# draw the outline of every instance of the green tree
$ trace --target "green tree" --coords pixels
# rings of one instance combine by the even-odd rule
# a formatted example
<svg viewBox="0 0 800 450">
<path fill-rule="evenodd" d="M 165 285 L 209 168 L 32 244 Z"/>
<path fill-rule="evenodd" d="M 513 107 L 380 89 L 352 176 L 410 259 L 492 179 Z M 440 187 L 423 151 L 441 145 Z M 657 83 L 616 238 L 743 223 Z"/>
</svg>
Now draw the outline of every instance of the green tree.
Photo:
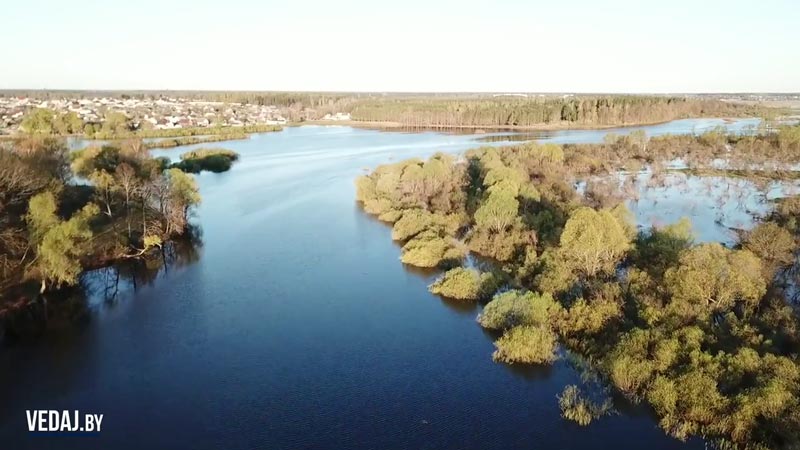
<svg viewBox="0 0 800 450">
<path fill-rule="evenodd" d="M 794 237 L 790 233 L 775 222 L 766 222 L 758 225 L 746 234 L 744 238 L 743 247 L 752 252 L 764 262 L 765 276 L 767 281 L 771 281 L 775 273 L 779 268 L 787 266 L 793 262 L 796 245 Z"/>
<path fill-rule="evenodd" d="M 636 247 L 634 258 L 636 264 L 644 268 L 650 275 L 660 277 L 669 268 L 677 265 L 681 253 L 692 245 L 693 241 L 692 224 L 688 218 L 682 218 L 677 222 L 661 228 L 653 228 L 648 232 L 641 232 L 637 238 Z"/>
<path fill-rule="evenodd" d="M 766 292 L 766 284 L 761 275 L 762 269 L 760 260 L 749 250 L 729 250 L 716 243 L 698 245 L 685 251 L 680 258 L 680 265 L 667 271 L 665 275 L 666 285 L 672 295 L 672 300 L 676 311 L 691 312 L 698 314 L 730 310 L 737 301 L 741 301 L 752 310 Z"/>
<path fill-rule="evenodd" d="M 166 197 L 162 202 L 162 207 L 165 223 L 165 235 L 179 234 L 183 233 L 188 222 L 189 213 L 192 208 L 200 203 L 201 197 L 195 179 L 191 176 L 178 169 L 173 168 L 166 171 L 164 175 L 167 184 Z"/>
<path fill-rule="evenodd" d="M 516 192 L 512 191 L 510 187 L 505 187 L 492 190 L 488 196 L 475 213 L 475 221 L 478 227 L 494 232 L 498 233 L 503 231 L 513 223 L 517 216 L 519 206 L 519 202 L 516 198 Z"/>
<path fill-rule="evenodd" d="M 561 313 L 561 307 L 550 294 L 540 294 L 533 292 L 524 292 L 516 290 L 511 290 L 497 295 L 484 308 L 478 318 L 479 324 L 485 328 L 495 330 L 503 330 L 522 325 L 549 326 L 551 317 Z"/>
<path fill-rule="evenodd" d="M 492 273 L 482 273 L 477 270 L 459 267 L 449 270 L 428 287 L 430 292 L 437 295 L 458 300 L 477 300 L 484 297 L 490 296 L 497 287 L 497 279 Z"/>
<path fill-rule="evenodd" d="M 515 327 L 509 330 L 495 342 L 496 349 L 492 356 L 495 361 L 509 363 L 537 364 L 550 363 L 555 360 L 556 335 L 551 329 L 545 326 L 529 326 L 525 325 Z"/>
<path fill-rule="evenodd" d="M 82 272 L 81 259 L 87 253 L 86 244 L 92 237 L 92 232 L 90 226 L 90 220 L 99 213 L 98 207 L 91 203 L 85 206 L 68 220 L 60 220 L 56 214 L 57 204 L 54 194 L 48 191 L 34 196 L 29 203 L 29 211 L 26 217 L 29 227 L 31 237 L 30 241 L 36 245 L 36 254 L 35 265 L 41 284 L 40 292 L 44 293 L 48 285 L 70 285 L 77 282 L 77 277 Z"/>
<path fill-rule="evenodd" d="M 604 209 L 599 211 L 586 207 L 582 207 L 573 212 L 566 224 L 561 237 L 561 251 L 567 260 L 573 263 L 578 271 L 587 276 L 591 277 L 601 273 L 610 274 L 631 246 L 625 226 L 611 211 Z"/>
<path fill-rule="evenodd" d="M 38 134 L 51 135 L 57 132 L 55 121 L 56 115 L 53 110 L 45 108 L 34 108 L 25 115 L 19 127 L 24 131 L 31 134 Z"/>
</svg>

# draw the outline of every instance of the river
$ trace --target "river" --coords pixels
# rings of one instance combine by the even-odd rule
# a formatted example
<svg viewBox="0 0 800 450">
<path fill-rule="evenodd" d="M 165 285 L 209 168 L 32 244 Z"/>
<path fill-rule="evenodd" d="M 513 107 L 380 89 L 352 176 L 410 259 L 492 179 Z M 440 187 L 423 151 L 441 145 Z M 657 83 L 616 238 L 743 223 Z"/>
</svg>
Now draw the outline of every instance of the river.
<svg viewBox="0 0 800 450">
<path fill-rule="evenodd" d="M 564 358 L 548 368 L 511 367 L 492 362 L 493 338 L 474 322 L 479 306 L 452 304 L 429 294 L 426 287 L 437 274 L 404 269 L 399 260 L 400 247 L 390 240 L 390 228 L 362 212 L 354 200 L 354 177 L 382 163 L 430 155 L 438 151 L 459 152 L 481 144 L 478 135 L 387 132 L 340 127 L 306 126 L 252 136 L 249 140 L 215 143 L 241 153 L 241 158 L 228 173 L 198 175 L 203 201 L 194 220 L 202 229 L 202 245 L 192 263 L 170 265 L 137 289 L 125 282 L 115 296 L 94 294 L 82 319 L 52 327 L 40 337 L 6 341 L 0 351 L 0 441 L 6 449 L 384 449 L 641 449 L 703 448 L 700 439 L 685 444 L 667 437 L 644 408 L 619 405 L 621 412 L 583 428 L 561 419 L 556 397 L 567 383 L 580 383 L 580 375 Z M 102 432 L 94 437 L 38 436 L 27 433 L 25 409 L 76 410 L 104 415 Z M 739 132 L 754 122 L 701 119 L 646 127 L 649 135 L 699 131 L 723 124 Z M 559 142 L 601 141 L 607 130 L 553 132 L 542 138 Z M 176 157 L 183 148 L 153 152 Z"/>
</svg>

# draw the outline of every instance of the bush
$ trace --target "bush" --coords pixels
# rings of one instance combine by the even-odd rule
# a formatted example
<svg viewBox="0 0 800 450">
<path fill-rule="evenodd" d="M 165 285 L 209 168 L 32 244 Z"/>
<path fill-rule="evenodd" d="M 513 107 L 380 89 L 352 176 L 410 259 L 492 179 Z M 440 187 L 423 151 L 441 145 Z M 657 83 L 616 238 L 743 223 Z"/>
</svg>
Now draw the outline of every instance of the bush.
<svg viewBox="0 0 800 450">
<path fill-rule="evenodd" d="M 434 222 L 433 215 L 423 210 L 415 209 L 403 211 L 401 218 L 396 221 L 392 230 L 392 239 L 398 241 L 405 241 L 413 237 L 421 232 L 434 226 Z"/>
<path fill-rule="evenodd" d="M 526 325 L 513 328 L 507 332 L 495 342 L 496 349 L 493 355 L 493 359 L 499 362 L 533 364 L 550 363 L 556 359 L 555 350 L 556 336 L 548 327 L 540 326 L 530 326 Z"/>
<path fill-rule="evenodd" d="M 198 150 L 187 152 L 180 156 L 181 161 L 172 165 L 172 167 L 177 168 L 188 173 L 198 173 L 204 170 L 219 173 L 229 170 L 233 162 L 237 160 L 239 155 L 231 150 L 223 149 L 198 149 Z"/>
<path fill-rule="evenodd" d="M 426 268 L 441 267 L 447 264 L 455 264 L 461 261 L 465 257 L 466 253 L 464 249 L 456 245 L 455 241 L 451 238 L 430 230 L 428 230 L 419 234 L 409 241 L 403 246 L 401 258 L 402 262 L 413 266 Z"/>
<path fill-rule="evenodd" d="M 567 385 L 558 399 L 562 417 L 575 422 L 582 426 L 587 426 L 594 420 L 607 413 L 610 409 L 610 403 L 599 405 L 593 402 L 585 396 L 577 386 L 573 385 Z"/>
<path fill-rule="evenodd" d="M 377 216 L 379 220 L 384 222 L 393 223 L 397 222 L 403 215 L 403 210 L 390 209 L 385 211 L 384 211 Z"/>
<path fill-rule="evenodd" d="M 563 316 L 559 324 L 558 328 L 562 334 L 572 336 L 579 333 L 594 334 L 601 332 L 608 324 L 608 323 L 622 315 L 622 308 L 619 302 L 613 299 L 599 298 L 588 301 L 582 298 L 578 298 L 570 307 Z"/>
<path fill-rule="evenodd" d="M 493 300 L 484 307 L 483 311 L 478 317 L 478 321 L 482 327 L 495 330 L 509 329 L 521 325 L 529 325 L 544 326 L 548 324 L 551 314 L 561 309 L 560 305 L 556 302 L 550 294 L 542 294 L 513 290 L 496 295 Z"/>
<path fill-rule="evenodd" d="M 448 271 L 428 287 L 431 293 L 458 300 L 476 300 L 491 295 L 497 286 L 497 279 L 492 273 L 482 273 L 474 269 L 469 269 L 458 267 Z"/>
<path fill-rule="evenodd" d="M 231 150 L 220 148 L 201 148 L 181 154 L 180 158 L 181 160 L 196 159 L 201 159 L 213 156 L 220 156 L 234 161 L 238 160 L 239 156 L 237 153 Z"/>
<path fill-rule="evenodd" d="M 770 282 L 778 268 L 787 266 L 792 263 L 794 259 L 795 241 L 793 236 L 785 229 L 774 222 L 766 222 L 758 225 L 746 234 L 742 246 L 763 260 L 765 268 L 765 278 Z"/>
</svg>

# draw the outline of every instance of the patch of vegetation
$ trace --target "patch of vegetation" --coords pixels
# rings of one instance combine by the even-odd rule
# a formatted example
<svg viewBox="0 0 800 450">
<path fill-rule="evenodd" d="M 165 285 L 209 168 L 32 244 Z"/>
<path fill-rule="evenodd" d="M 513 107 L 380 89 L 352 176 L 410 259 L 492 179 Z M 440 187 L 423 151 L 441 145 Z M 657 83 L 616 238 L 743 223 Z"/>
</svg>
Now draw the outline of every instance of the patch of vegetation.
<svg viewBox="0 0 800 450">
<path fill-rule="evenodd" d="M 84 269 L 101 266 L 115 260 L 145 257 L 149 251 L 187 231 L 189 216 L 201 199 L 194 178 L 177 169 L 168 169 L 162 161 L 151 158 L 140 142 L 127 142 L 120 146 L 90 147 L 71 154 L 62 140 L 48 137 L 33 137 L 17 140 L 0 147 L 0 270 L 0 299 L 10 290 L 33 284 L 39 285 L 39 294 L 76 284 Z M 76 175 L 90 183 L 78 185 L 71 182 Z"/>
<path fill-rule="evenodd" d="M 500 337 L 495 343 L 496 349 L 492 356 L 495 361 L 507 363 L 537 364 L 550 363 L 556 359 L 555 351 L 557 338 L 554 332 L 545 326 L 536 326 L 524 325 L 512 328 Z"/>
<path fill-rule="evenodd" d="M 237 153 L 230 150 L 218 148 L 212 148 L 208 149 L 199 149 L 184 153 L 180 156 L 181 161 L 172 165 L 172 167 L 176 168 L 188 173 L 198 173 L 205 170 L 216 173 L 228 171 L 231 167 L 234 161 L 238 160 L 239 156 Z"/>
<path fill-rule="evenodd" d="M 554 316 L 561 314 L 561 305 L 549 294 L 541 294 L 533 292 L 525 292 L 517 290 L 512 290 L 496 295 L 493 300 L 486 305 L 478 318 L 479 324 L 485 328 L 495 330 L 503 330 L 522 325 L 544 326 L 549 324 Z"/>
<path fill-rule="evenodd" d="M 498 279 L 494 274 L 486 272 L 482 273 L 475 269 L 469 269 L 459 267 L 446 271 L 442 276 L 429 286 L 429 291 L 434 294 L 453 299 L 460 300 L 477 300 L 489 296 L 497 289 Z"/>
<path fill-rule="evenodd" d="M 588 126 L 617 125 L 661 122 L 685 117 L 720 117 L 743 116 L 753 114 L 754 108 L 712 100 L 694 99 L 658 96 L 597 96 L 529 98 L 512 98 L 422 97 L 417 96 L 409 98 L 383 99 L 369 99 L 355 103 L 350 111 L 354 121 L 393 122 L 410 127 L 531 127 L 549 125 L 577 125 Z"/>
<path fill-rule="evenodd" d="M 693 168 L 711 167 L 723 160 L 730 168 L 759 167 L 776 174 L 800 163 L 800 128 L 790 127 L 771 134 L 735 137 L 715 130 L 699 136 L 672 136 L 648 139 L 642 132 L 623 137 L 609 136 L 605 143 L 558 146 L 533 144 L 469 150 L 461 160 L 439 154 L 427 161 L 411 160 L 380 167 L 357 181 L 357 194 L 366 211 L 395 222 L 394 238 L 406 241 L 403 256 L 429 268 L 441 263 L 446 252 L 462 241 L 472 251 L 483 256 L 513 290 L 496 295 L 477 318 L 482 327 L 505 332 L 495 343 L 494 359 L 498 362 L 544 364 L 554 360 L 557 341 L 584 361 L 618 392 L 634 402 L 645 402 L 654 410 L 665 433 L 684 440 L 697 435 L 734 449 L 793 448 L 800 444 L 800 316 L 791 303 L 800 301 L 798 255 L 800 196 L 778 200 L 774 212 L 732 246 L 694 242 L 688 218 L 667 226 L 637 230 L 622 202 L 636 191 L 629 176 L 646 170 L 649 186 L 663 186 L 663 166 L 679 157 Z M 584 425 L 605 410 L 572 386 L 558 398 L 565 417 Z M 463 268 L 444 275 L 432 290 L 451 289 L 473 298 L 479 290 L 478 273 Z M 612 175 L 613 183 L 592 182 L 581 194 L 573 186 Z"/>
<path fill-rule="evenodd" d="M 559 406 L 561 410 L 562 417 L 577 423 L 582 426 L 587 426 L 594 420 L 599 418 L 608 413 L 610 409 L 610 403 L 598 404 L 592 401 L 575 385 L 567 385 L 558 398 Z"/>
<path fill-rule="evenodd" d="M 172 148 L 182 146 L 201 144 L 216 142 L 238 140 L 243 140 L 248 138 L 248 134 L 244 133 L 224 133 L 224 134 L 201 136 L 190 136 L 170 138 L 161 139 L 156 141 L 150 141 L 145 143 L 145 146 L 150 149 L 159 148 Z"/>
</svg>

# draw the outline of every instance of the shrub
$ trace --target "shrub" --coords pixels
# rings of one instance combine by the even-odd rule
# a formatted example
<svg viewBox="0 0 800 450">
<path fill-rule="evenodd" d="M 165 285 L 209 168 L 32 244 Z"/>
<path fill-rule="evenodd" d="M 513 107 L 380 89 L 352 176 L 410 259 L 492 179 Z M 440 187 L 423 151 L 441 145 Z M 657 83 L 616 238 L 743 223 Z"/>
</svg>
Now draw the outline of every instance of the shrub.
<svg viewBox="0 0 800 450">
<path fill-rule="evenodd" d="M 548 327 L 540 326 L 530 326 L 526 325 L 512 328 L 495 342 L 496 349 L 493 355 L 493 359 L 499 362 L 533 364 L 550 363 L 556 359 L 555 350 L 556 336 Z"/>
<path fill-rule="evenodd" d="M 458 267 L 448 271 L 428 287 L 431 293 L 449 298 L 460 300 L 476 300 L 491 295 L 497 286 L 497 279 L 492 273 L 482 273 L 477 270 Z"/>
<path fill-rule="evenodd" d="M 434 226 L 434 220 L 432 214 L 423 210 L 415 209 L 413 210 L 407 210 L 403 212 L 401 217 L 394 225 L 392 232 L 392 239 L 398 241 L 405 241 L 413 237 L 423 231 Z"/>
<path fill-rule="evenodd" d="M 385 211 L 378 215 L 378 219 L 384 222 L 393 223 L 397 222 L 401 218 L 403 214 L 402 210 L 390 209 Z"/>
<path fill-rule="evenodd" d="M 599 273 L 609 274 L 613 272 L 618 263 L 630 247 L 630 238 L 627 224 L 618 217 L 622 215 L 606 209 L 598 211 L 587 207 L 582 207 L 573 212 L 565 226 L 561 238 L 561 250 L 567 261 L 571 262 L 577 270 L 588 276 L 594 276 Z"/>
<path fill-rule="evenodd" d="M 749 250 L 764 261 L 766 279 L 770 281 L 776 271 L 780 267 L 786 266 L 792 263 L 794 258 L 795 242 L 794 237 L 785 229 L 774 222 L 766 222 L 758 225 L 746 234 L 743 245 L 745 249 Z"/>
<path fill-rule="evenodd" d="M 188 173 L 198 173 L 204 170 L 219 173 L 229 170 L 233 162 L 237 160 L 239 156 L 237 153 L 226 149 L 198 149 L 193 151 L 187 152 L 180 156 L 181 161 L 172 165 L 172 167 L 177 168 Z"/>
<path fill-rule="evenodd" d="M 493 300 L 484 307 L 483 311 L 478 317 L 478 321 L 483 328 L 498 330 L 507 329 L 521 325 L 532 325 L 543 326 L 548 324 L 551 314 L 561 309 L 560 305 L 556 302 L 550 294 L 540 294 L 532 292 L 524 292 L 513 290 L 496 295 Z"/>
<path fill-rule="evenodd" d="M 232 160 L 238 160 L 239 156 L 237 153 L 231 150 L 220 148 L 201 148 L 181 154 L 180 159 L 182 160 L 197 159 L 201 159 L 213 156 L 220 156 Z"/>
<path fill-rule="evenodd" d="M 747 308 L 755 308 L 766 291 L 766 284 L 762 276 L 763 267 L 760 259 L 748 250 L 730 250 L 716 243 L 698 245 L 682 253 L 679 266 L 668 270 L 665 275 L 665 283 L 672 295 L 673 308 L 685 314 L 693 312 L 703 314 L 731 309 L 738 301 L 744 303 Z"/>
<path fill-rule="evenodd" d="M 429 268 L 442 266 L 446 263 L 454 263 L 459 262 L 464 258 L 466 253 L 464 249 L 457 245 L 455 241 L 450 237 L 442 236 L 438 233 L 430 230 L 426 230 L 407 242 L 402 248 L 401 262 L 418 267 Z"/>
<path fill-rule="evenodd" d="M 610 401 L 603 404 L 597 404 L 588 399 L 582 391 L 576 385 L 567 385 L 558 399 L 562 417 L 575 422 L 582 426 L 587 426 L 594 420 L 606 414 L 610 409 Z"/>
<path fill-rule="evenodd" d="M 390 200 L 383 198 L 372 198 L 364 201 L 364 210 L 369 214 L 377 215 L 379 216 L 392 210 L 392 205 Z"/>
<path fill-rule="evenodd" d="M 376 188 L 374 181 L 370 177 L 364 176 L 360 176 L 355 180 L 356 188 L 356 200 L 360 202 L 365 203 L 368 201 L 373 200 L 377 197 Z"/>
<path fill-rule="evenodd" d="M 578 298 L 565 313 L 563 318 L 559 324 L 559 330 L 566 335 L 573 335 L 579 333 L 594 334 L 599 332 L 612 320 L 622 315 L 622 309 L 619 303 L 612 299 L 599 298 L 588 301 L 582 298 Z"/>
</svg>

